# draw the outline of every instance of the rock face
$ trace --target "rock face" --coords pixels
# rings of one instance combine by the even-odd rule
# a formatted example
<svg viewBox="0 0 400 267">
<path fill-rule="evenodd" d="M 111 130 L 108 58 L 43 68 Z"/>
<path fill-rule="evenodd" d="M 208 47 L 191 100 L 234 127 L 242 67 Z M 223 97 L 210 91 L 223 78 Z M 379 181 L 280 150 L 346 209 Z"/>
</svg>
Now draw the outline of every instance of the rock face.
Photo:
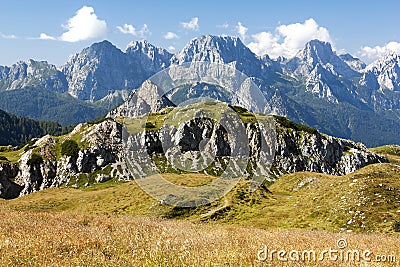
<svg viewBox="0 0 400 267">
<path fill-rule="evenodd" d="M 168 51 L 162 48 L 154 46 L 145 40 L 140 41 L 135 41 L 130 43 L 126 51 L 126 55 L 128 59 L 130 65 L 130 69 L 132 70 L 133 79 L 135 79 L 135 87 L 138 87 L 143 81 L 147 79 L 152 75 L 168 67 L 169 66 L 169 62 L 172 56 Z"/>
<path fill-rule="evenodd" d="M 350 173 L 369 164 L 375 163 L 388 162 L 386 159 L 370 152 L 362 143 L 358 143 L 348 140 L 320 134 L 321 133 L 310 133 L 303 131 L 298 131 L 288 128 L 278 128 L 280 132 L 277 137 L 278 138 L 275 153 L 275 158 L 273 166 L 281 173 L 290 173 L 300 171 L 306 171 L 331 174 L 336 175 L 342 175 Z"/>
<path fill-rule="evenodd" d="M 76 157 L 63 156 L 57 160 L 55 152 L 56 140 L 50 136 L 46 136 L 40 139 L 34 144 L 34 148 L 24 153 L 17 164 L 7 163 L 0 163 L 0 197 L 5 198 L 12 198 L 48 188 L 67 184 L 71 186 L 77 186 L 81 183 L 103 182 L 110 179 L 129 180 L 140 177 L 140 164 L 133 167 L 132 172 L 128 172 L 125 163 L 125 155 L 122 148 L 123 132 L 123 126 L 110 118 L 96 125 L 79 125 L 69 136 L 81 135 L 80 143 L 87 144 L 81 149 Z M 261 175 L 269 175 L 270 182 L 283 173 L 290 173 L 298 171 L 311 171 L 337 175 L 347 174 L 369 164 L 381 162 L 387 162 L 387 160 L 371 152 L 362 144 L 321 134 L 288 127 L 278 121 L 276 121 L 276 141 L 274 147 L 275 153 L 270 173 L 261 170 Z M 224 170 L 224 166 L 240 141 L 235 139 L 222 127 L 206 118 L 199 118 L 181 124 L 177 127 L 163 127 L 159 130 L 142 132 L 130 136 L 131 141 L 140 144 L 146 144 L 147 155 L 169 158 L 177 154 L 182 161 L 175 164 L 190 171 L 194 166 L 188 167 L 187 162 L 196 163 L 202 170 L 213 162 L 215 155 L 221 159 L 212 169 L 205 170 L 206 173 L 217 173 Z M 248 140 L 248 150 L 244 149 L 242 153 L 248 153 L 251 161 L 260 157 L 260 148 L 261 142 L 260 135 L 261 127 L 257 124 L 245 124 L 245 130 Z M 260 170 L 251 170 L 255 165 L 250 164 L 248 168 L 239 168 L 237 172 L 248 176 L 251 172 Z M 30 161 L 34 153 L 39 154 L 43 160 L 35 162 Z M 199 152 L 206 156 L 203 162 L 198 161 Z M 162 143 L 170 144 L 168 148 L 163 147 Z M 9 181 L 14 178 L 14 182 Z"/>
<path fill-rule="evenodd" d="M 89 100 L 93 101 L 98 100 L 108 95 L 110 90 L 117 89 L 127 89 L 129 85 L 125 82 L 127 78 L 128 61 L 127 60 L 124 53 L 118 49 L 108 41 L 94 44 L 88 48 L 84 49 L 82 52 L 71 57 L 62 70 L 66 77 L 69 87 L 68 91 L 73 96 L 83 100 Z"/>
</svg>

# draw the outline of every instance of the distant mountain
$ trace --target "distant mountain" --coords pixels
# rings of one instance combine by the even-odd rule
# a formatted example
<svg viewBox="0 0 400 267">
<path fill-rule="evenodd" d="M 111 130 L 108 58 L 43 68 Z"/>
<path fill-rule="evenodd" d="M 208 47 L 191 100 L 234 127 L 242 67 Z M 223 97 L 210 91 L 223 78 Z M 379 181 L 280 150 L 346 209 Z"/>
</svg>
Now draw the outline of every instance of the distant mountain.
<svg viewBox="0 0 400 267">
<path fill-rule="evenodd" d="M 172 54 L 166 50 L 162 48 L 154 46 L 145 40 L 140 41 L 134 41 L 128 44 L 126 51 L 126 55 L 128 59 L 130 72 L 129 74 L 133 84 L 132 87 L 135 88 L 139 87 L 143 81 L 147 79 L 152 75 L 168 67 Z"/>
<path fill-rule="evenodd" d="M 68 92 L 73 96 L 82 100 L 89 100 L 93 101 L 98 100 L 106 96 L 112 89 L 125 89 L 129 87 L 126 81 L 127 76 L 128 62 L 123 52 L 121 51 L 108 41 L 104 41 L 100 43 L 96 43 L 85 49 L 81 52 L 72 56 L 66 64 L 62 67 L 62 71 L 65 75 L 68 82 Z"/>
<path fill-rule="evenodd" d="M 228 65 L 249 77 L 260 89 L 266 102 L 264 111 L 286 116 L 290 119 L 316 128 L 324 133 L 363 142 L 370 146 L 375 146 L 390 143 L 400 144 L 400 72 L 399 55 L 390 54 L 367 66 L 360 60 L 349 54 L 337 55 L 329 43 L 316 40 L 312 40 L 292 58 L 280 58 L 273 60 L 267 55 L 260 57 L 256 55 L 236 37 L 207 35 L 194 38 L 180 51 L 174 55 L 145 41 L 136 41 L 129 44 L 125 53 L 107 41 L 94 44 L 71 57 L 66 64 L 59 69 L 49 63 L 32 61 L 20 62 L 10 67 L 0 67 L 0 107 L 17 114 L 42 119 L 53 119 L 63 123 L 89 120 L 114 108 L 127 99 L 127 94 L 142 85 L 144 81 L 156 73 L 173 65 L 204 61 Z M 167 96 L 168 100 L 180 102 L 198 97 L 215 97 L 224 101 L 231 101 L 222 88 L 199 84 L 191 84 L 180 88 L 174 88 Z M 45 106 L 51 106 L 55 100 L 61 98 L 66 100 L 50 111 L 44 109 L 38 114 L 28 102 L 41 103 Z M 241 97 L 247 102 L 261 101 L 244 90 Z M 80 111 L 71 117 L 66 110 L 68 104 Z M 21 98 L 20 108 L 13 104 Z M 32 97 L 29 102 L 25 95 Z"/>
<path fill-rule="evenodd" d="M 104 41 L 92 45 L 81 52 L 72 56 L 68 62 L 62 67 L 62 71 L 65 75 L 68 82 L 68 90 L 71 95 L 79 99 L 84 100 L 96 101 L 105 97 L 116 90 L 131 90 L 138 87 L 143 81 L 164 68 L 168 67 L 168 62 L 172 55 L 164 49 L 155 47 L 146 41 L 134 42 L 130 43 L 126 52 L 124 53 L 108 41 Z"/>
<path fill-rule="evenodd" d="M 34 87 L 47 89 L 58 92 L 65 92 L 68 90 L 68 86 L 67 81 L 63 73 L 56 68 L 56 66 L 49 64 L 44 61 L 39 61 L 29 60 L 26 62 L 19 62 L 10 67 L 0 66 L 0 91 L 7 90 L 12 90 L 27 87 Z"/>
<path fill-rule="evenodd" d="M 19 117 L 5 112 L 0 109 L 0 146 L 4 146 L 9 145 L 15 146 L 20 145 L 29 141 L 33 138 L 37 137 L 41 137 L 46 134 L 57 135 L 65 134 L 69 130 L 72 128 L 68 127 L 63 127 L 57 123 L 53 122 L 49 122 L 37 121 L 27 118 L 23 117 Z"/>
<path fill-rule="evenodd" d="M 363 61 L 359 59 L 354 57 L 351 55 L 347 53 L 338 56 L 350 67 L 354 70 L 357 71 L 362 71 L 364 68 L 365 70 L 366 65 Z"/>
</svg>

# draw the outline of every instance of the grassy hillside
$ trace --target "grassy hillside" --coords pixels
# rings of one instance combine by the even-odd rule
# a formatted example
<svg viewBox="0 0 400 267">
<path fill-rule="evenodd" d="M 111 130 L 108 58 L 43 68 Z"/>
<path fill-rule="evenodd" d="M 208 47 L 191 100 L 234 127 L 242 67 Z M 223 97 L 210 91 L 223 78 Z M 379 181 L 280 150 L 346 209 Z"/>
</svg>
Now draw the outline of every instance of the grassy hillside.
<svg viewBox="0 0 400 267">
<path fill-rule="evenodd" d="M 398 145 L 388 145 L 379 147 L 373 148 L 371 148 L 372 151 L 376 153 L 380 154 L 388 158 L 390 161 L 391 162 L 395 164 L 400 165 L 400 146 Z"/>
<path fill-rule="evenodd" d="M 130 214 L 149 217 L 187 219 L 194 221 L 215 221 L 223 223 L 253 226 L 261 228 L 280 228 L 313 229 L 336 231 L 375 232 L 394 232 L 400 229 L 395 228 L 400 219 L 400 167 L 393 164 L 374 164 L 346 176 L 333 176 L 315 173 L 297 173 L 281 176 L 279 180 L 268 188 L 261 188 L 253 193 L 248 192 L 248 181 L 241 181 L 234 189 L 221 199 L 207 206 L 195 208 L 180 208 L 162 205 L 148 195 L 134 182 L 123 183 L 112 181 L 101 184 L 95 184 L 83 189 L 76 189 L 64 187 L 49 189 L 12 200 L 0 202 L 3 207 L 21 211 L 66 211 L 74 213 L 93 214 Z M 210 176 L 186 174 L 185 175 L 165 174 L 166 178 L 175 183 L 190 186 L 207 183 L 211 180 Z"/>
<path fill-rule="evenodd" d="M 64 266 L 68 265 L 101 266 L 252 266 L 360 266 L 360 262 L 330 261 L 326 258 L 322 261 L 279 262 L 276 257 L 260 263 L 257 258 L 257 252 L 266 245 L 271 250 L 315 250 L 318 256 L 328 248 L 337 249 L 337 240 L 345 238 L 349 249 L 370 250 L 372 259 L 379 255 L 396 256 L 398 265 L 400 254 L 399 242 L 400 222 L 400 172 L 398 146 L 388 146 L 372 149 L 380 154 L 391 155 L 392 163 L 370 165 L 346 176 L 335 176 L 304 172 L 281 176 L 279 180 L 268 188 L 262 187 L 250 194 L 247 181 L 240 181 L 236 187 L 223 198 L 207 206 L 195 208 L 176 208 L 161 204 L 143 191 L 134 181 L 125 183 L 113 180 L 76 189 L 64 186 L 45 190 L 12 200 L 0 200 L 0 266 Z M 173 183 L 188 186 L 198 186 L 212 181 L 214 177 L 201 174 L 162 174 Z M 88 130 L 85 125 L 80 132 L 57 138 L 57 147 L 66 137 L 79 141 L 83 131 Z M 399 266 L 392 262 L 375 263 L 370 266 Z M 78 142 L 80 147 L 86 145 Z"/>
</svg>

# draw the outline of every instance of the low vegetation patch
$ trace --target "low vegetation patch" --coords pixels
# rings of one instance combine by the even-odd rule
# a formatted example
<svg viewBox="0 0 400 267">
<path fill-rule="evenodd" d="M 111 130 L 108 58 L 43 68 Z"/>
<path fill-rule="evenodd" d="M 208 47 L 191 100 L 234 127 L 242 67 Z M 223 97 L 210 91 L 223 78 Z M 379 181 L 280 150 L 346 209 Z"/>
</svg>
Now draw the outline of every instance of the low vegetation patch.
<svg viewBox="0 0 400 267">
<path fill-rule="evenodd" d="M 79 149 L 80 151 L 78 143 L 74 140 L 70 139 L 66 139 L 61 145 L 61 155 L 66 156 L 72 157 L 76 158 L 78 155 Z"/>
<path fill-rule="evenodd" d="M 31 166 L 38 165 L 42 163 L 43 163 L 43 157 L 40 155 L 36 153 L 33 153 L 30 158 L 27 162 L 28 165 Z"/>
<path fill-rule="evenodd" d="M 282 126 L 284 127 L 293 129 L 297 131 L 301 131 L 306 132 L 312 134 L 317 134 L 318 132 L 316 129 L 305 125 L 296 123 L 287 119 L 287 118 L 282 116 L 274 115 L 275 120 Z"/>
</svg>

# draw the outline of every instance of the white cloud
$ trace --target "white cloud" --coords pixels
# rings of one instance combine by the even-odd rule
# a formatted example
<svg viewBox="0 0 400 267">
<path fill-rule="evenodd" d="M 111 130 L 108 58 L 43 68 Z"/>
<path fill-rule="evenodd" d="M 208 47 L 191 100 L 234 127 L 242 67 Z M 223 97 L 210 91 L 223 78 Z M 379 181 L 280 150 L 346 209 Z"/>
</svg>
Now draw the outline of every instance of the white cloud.
<svg viewBox="0 0 400 267">
<path fill-rule="evenodd" d="M 68 42 L 76 42 L 89 39 L 94 38 L 104 37 L 107 32 L 107 25 L 104 20 L 100 20 L 94 12 L 94 8 L 92 7 L 84 6 L 76 12 L 75 16 L 69 19 L 67 25 L 63 26 L 67 31 L 62 34 L 58 39 Z"/>
<path fill-rule="evenodd" d="M 242 41 L 245 41 L 246 37 L 246 34 L 248 30 L 248 28 L 244 26 L 241 22 L 238 22 L 237 27 L 236 25 L 236 29 L 238 33 L 239 34 Z"/>
<path fill-rule="evenodd" d="M 193 30 L 197 31 L 199 28 L 199 26 L 198 21 L 199 21 L 198 17 L 196 17 L 192 18 L 189 22 L 181 22 L 182 27 L 189 30 Z"/>
<path fill-rule="evenodd" d="M 389 53 L 394 52 L 400 54 L 400 43 L 398 42 L 390 42 L 383 46 L 378 46 L 372 47 L 366 46 L 362 47 L 360 51 L 357 52 L 360 58 L 367 62 L 371 62 Z"/>
<path fill-rule="evenodd" d="M 41 33 L 39 37 L 39 39 L 44 40 L 56 40 L 56 38 L 52 36 L 50 36 L 44 33 Z"/>
<path fill-rule="evenodd" d="M 5 35 L 7 34 L 0 33 L 1 38 L 8 39 L 17 39 L 17 36 L 12 34 L 10 35 Z"/>
<path fill-rule="evenodd" d="M 312 18 L 311 18 L 301 23 L 296 23 L 285 25 L 281 25 L 276 28 L 274 33 L 266 32 L 262 32 L 252 35 L 253 41 L 248 44 L 248 46 L 252 51 L 258 55 L 262 55 L 267 54 L 273 58 L 276 58 L 282 56 L 289 58 L 294 56 L 300 49 L 302 49 L 307 42 L 314 39 L 318 39 L 322 41 L 330 42 L 334 46 L 332 39 L 327 29 L 318 25 L 316 21 Z"/>
<path fill-rule="evenodd" d="M 127 24 L 122 25 L 124 26 L 117 26 L 116 28 L 122 33 L 126 34 L 130 34 L 134 36 L 136 36 L 136 30 L 133 25 Z"/>
<path fill-rule="evenodd" d="M 168 46 L 168 50 L 173 51 L 175 51 L 176 48 L 173 46 Z"/>
<path fill-rule="evenodd" d="M 217 28 L 221 28 L 226 29 L 230 26 L 229 25 L 226 21 L 225 23 L 218 25 L 216 25 Z"/>
<path fill-rule="evenodd" d="M 164 38 L 169 40 L 174 39 L 178 39 L 179 37 L 176 33 L 170 32 L 166 32 L 168 33 L 164 35 Z"/>
<path fill-rule="evenodd" d="M 144 24 L 140 30 L 136 30 L 136 29 L 133 25 L 129 24 L 124 24 L 123 26 L 119 26 L 115 27 L 122 33 L 125 34 L 129 34 L 133 36 L 145 37 L 147 35 L 151 34 L 147 24 Z"/>
</svg>

